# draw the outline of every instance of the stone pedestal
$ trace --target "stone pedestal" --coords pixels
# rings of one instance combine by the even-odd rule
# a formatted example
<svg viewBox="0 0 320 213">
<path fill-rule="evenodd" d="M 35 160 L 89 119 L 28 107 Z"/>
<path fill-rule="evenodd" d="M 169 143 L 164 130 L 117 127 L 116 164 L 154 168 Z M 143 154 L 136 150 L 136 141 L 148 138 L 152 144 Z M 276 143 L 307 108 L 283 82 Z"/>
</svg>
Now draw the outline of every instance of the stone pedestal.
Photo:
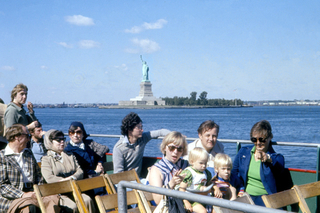
<svg viewBox="0 0 320 213">
<path fill-rule="evenodd" d="M 135 97 L 137 98 L 142 97 L 153 97 L 152 88 L 152 83 L 151 85 L 150 81 L 145 81 L 147 82 L 141 82 L 140 85 L 140 89 L 139 96 Z M 131 98 L 130 100 L 132 100 Z"/>
<path fill-rule="evenodd" d="M 154 97 L 152 91 L 152 85 L 150 81 L 140 82 L 140 89 L 139 96 L 138 96 L 135 98 L 130 99 L 130 101 L 119 101 L 119 105 L 165 105 L 165 101 L 162 100 L 162 99 Z"/>
</svg>

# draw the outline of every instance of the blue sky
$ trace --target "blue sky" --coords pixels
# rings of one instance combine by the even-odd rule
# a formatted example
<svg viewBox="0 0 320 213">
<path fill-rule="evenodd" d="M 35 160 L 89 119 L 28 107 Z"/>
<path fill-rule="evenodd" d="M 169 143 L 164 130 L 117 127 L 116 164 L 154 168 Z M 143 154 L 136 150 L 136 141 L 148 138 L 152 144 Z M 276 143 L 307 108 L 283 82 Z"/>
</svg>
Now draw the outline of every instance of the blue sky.
<svg viewBox="0 0 320 213">
<path fill-rule="evenodd" d="M 267 100 L 320 99 L 320 1 L 271 0 L 267 1 L 227 1 L 217 0 L 153 1 L 149 0 L 117 1 L 99 0 L 95 1 L 69 0 L 33 1 L 14 0 L 0 2 L 0 96 L 7 104 L 10 100 L 10 92 L 15 85 L 21 82 L 27 85 L 29 89 L 28 101 L 35 103 L 115 103 L 138 96 L 142 77 L 140 54 L 149 66 L 149 79 L 151 80 L 154 97 L 190 96 L 191 91 L 199 92 L 208 91 L 208 98 L 217 98 L 251 100 Z"/>
</svg>

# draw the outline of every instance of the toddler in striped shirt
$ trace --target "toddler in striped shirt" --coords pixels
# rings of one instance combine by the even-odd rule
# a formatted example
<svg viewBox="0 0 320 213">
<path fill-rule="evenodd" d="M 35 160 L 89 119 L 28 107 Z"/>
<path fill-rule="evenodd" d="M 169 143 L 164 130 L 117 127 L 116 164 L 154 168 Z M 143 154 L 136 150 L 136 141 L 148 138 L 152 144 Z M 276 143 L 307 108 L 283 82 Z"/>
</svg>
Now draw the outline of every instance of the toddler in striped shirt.
<svg viewBox="0 0 320 213">
<path fill-rule="evenodd" d="M 234 187 L 229 183 L 231 175 L 232 165 L 232 160 L 227 154 L 219 153 L 215 156 L 214 161 L 214 166 L 216 174 L 216 175 L 213 179 L 214 184 L 213 189 L 214 187 L 214 196 L 218 198 L 228 199 L 229 200 L 233 200 L 237 198 L 236 189 L 235 187 Z M 241 193 L 240 191 L 239 194 Z"/>
</svg>

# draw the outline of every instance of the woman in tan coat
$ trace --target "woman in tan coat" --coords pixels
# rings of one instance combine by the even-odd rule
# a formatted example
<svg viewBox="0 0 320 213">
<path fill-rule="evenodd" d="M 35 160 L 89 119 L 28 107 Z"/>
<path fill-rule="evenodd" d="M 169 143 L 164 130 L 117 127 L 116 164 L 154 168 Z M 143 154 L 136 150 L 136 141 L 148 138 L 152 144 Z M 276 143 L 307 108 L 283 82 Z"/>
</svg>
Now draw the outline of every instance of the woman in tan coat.
<svg viewBox="0 0 320 213">
<path fill-rule="evenodd" d="M 70 179 L 78 180 L 83 178 L 83 172 L 78 163 L 74 155 L 63 151 L 65 147 L 65 139 L 63 132 L 56 130 L 50 130 L 45 133 L 44 138 L 44 144 L 48 151 L 46 156 L 43 156 L 41 160 L 41 171 L 42 175 L 47 183 L 52 183 L 61 181 L 72 180 Z M 71 199 L 72 195 L 68 196 L 62 195 L 60 201 L 60 205 L 68 212 L 79 212 L 75 202 Z M 82 194 L 85 203 L 90 212 L 95 212 L 94 204 L 92 200 L 88 195 Z"/>
</svg>

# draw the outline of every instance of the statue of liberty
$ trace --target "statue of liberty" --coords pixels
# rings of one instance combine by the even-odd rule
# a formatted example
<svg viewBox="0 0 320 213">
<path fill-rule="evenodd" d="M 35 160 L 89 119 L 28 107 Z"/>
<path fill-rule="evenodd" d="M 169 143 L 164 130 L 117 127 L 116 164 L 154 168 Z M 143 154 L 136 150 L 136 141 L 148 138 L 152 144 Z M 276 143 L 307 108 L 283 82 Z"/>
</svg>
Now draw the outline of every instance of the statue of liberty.
<svg viewBox="0 0 320 213">
<path fill-rule="evenodd" d="M 142 63 L 142 71 L 143 77 L 142 81 L 144 82 L 149 81 L 148 72 L 149 72 L 149 68 L 146 61 L 143 61 L 142 56 L 141 54 L 140 56 Z"/>
</svg>

